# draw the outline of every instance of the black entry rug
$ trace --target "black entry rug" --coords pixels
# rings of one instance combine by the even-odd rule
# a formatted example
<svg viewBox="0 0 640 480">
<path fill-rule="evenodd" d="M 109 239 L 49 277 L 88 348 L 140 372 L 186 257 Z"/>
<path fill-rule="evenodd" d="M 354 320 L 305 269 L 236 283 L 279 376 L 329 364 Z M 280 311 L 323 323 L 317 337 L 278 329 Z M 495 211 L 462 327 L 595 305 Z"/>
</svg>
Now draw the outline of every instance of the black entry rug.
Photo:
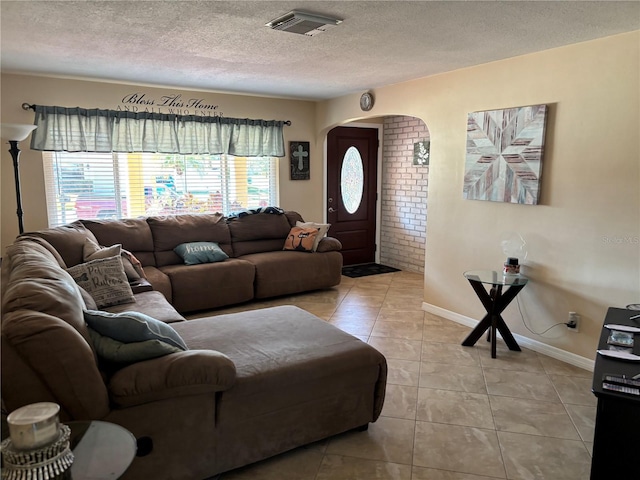
<svg viewBox="0 0 640 480">
<path fill-rule="evenodd" d="M 379 264 L 373 263 L 368 263 L 370 264 L 365 264 L 346 266 L 342 268 L 342 274 L 347 277 L 356 278 L 366 276 L 395 272 L 400 271 L 399 269 Z"/>
</svg>

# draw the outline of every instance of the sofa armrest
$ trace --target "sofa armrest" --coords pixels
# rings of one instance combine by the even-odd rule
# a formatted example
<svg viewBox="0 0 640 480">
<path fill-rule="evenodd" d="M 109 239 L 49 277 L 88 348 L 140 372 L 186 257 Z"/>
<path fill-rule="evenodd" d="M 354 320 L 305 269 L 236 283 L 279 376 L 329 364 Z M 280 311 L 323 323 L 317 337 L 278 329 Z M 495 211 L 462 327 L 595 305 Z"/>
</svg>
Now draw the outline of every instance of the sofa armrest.
<svg viewBox="0 0 640 480">
<path fill-rule="evenodd" d="M 234 363 L 225 355 L 219 352 L 211 350 L 192 350 L 176 353 L 130 365 L 116 372 L 111 379 L 109 386 L 110 398 L 117 407 L 127 407 L 180 396 L 193 395 L 222 391 L 228 389 L 235 383 L 236 375 L 236 369 Z"/>
<path fill-rule="evenodd" d="M 340 241 L 336 238 L 327 236 L 321 239 L 319 243 L 316 251 L 321 253 L 324 252 L 335 251 L 339 251 L 342 249 L 342 245 Z"/>
</svg>

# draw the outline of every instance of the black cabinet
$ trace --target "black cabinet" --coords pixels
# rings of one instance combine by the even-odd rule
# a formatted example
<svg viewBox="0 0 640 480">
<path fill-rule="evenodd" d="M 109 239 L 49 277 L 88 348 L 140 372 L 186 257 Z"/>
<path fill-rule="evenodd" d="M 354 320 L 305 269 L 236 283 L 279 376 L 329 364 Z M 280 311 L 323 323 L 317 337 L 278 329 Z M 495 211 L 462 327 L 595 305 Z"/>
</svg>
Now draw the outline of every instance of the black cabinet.
<svg viewBox="0 0 640 480">
<path fill-rule="evenodd" d="M 610 375 L 632 377 L 640 373 L 640 362 L 617 360 L 596 354 L 592 391 L 598 398 L 591 475 L 591 480 L 608 480 L 614 478 L 635 479 L 640 478 L 640 397 L 604 390 L 602 386 L 603 375 Z M 640 312 L 617 308 L 609 308 L 604 323 L 640 327 L 640 321 L 629 320 L 631 316 L 639 314 Z M 603 326 L 598 346 L 598 350 L 609 350 L 607 340 L 611 331 Z M 640 334 L 635 334 L 633 353 L 640 356 Z"/>
</svg>

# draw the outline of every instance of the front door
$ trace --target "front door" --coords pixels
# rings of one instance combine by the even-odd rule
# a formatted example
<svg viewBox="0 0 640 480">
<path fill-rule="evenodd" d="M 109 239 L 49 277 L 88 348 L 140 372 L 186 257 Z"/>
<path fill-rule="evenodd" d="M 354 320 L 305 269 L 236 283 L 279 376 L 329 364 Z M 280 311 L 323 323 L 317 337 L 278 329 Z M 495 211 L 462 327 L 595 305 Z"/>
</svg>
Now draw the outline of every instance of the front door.
<svg viewBox="0 0 640 480">
<path fill-rule="evenodd" d="M 375 254 L 377 180 L 378 128 L 336 127 L 329 132 L 327 140 L 327 220 L 331 224 L 330 235 L 341 241 L 344 265 L 348 265 L 375 262 Z"/>
</svg>

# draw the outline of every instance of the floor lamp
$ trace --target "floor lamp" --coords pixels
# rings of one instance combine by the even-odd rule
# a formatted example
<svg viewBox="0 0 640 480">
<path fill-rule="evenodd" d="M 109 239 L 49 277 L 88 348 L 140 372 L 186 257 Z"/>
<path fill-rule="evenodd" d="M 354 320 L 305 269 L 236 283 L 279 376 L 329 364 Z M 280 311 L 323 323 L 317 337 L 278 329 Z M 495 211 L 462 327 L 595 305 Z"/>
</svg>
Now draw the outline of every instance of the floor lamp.
<svg viewBox="0 0 640 480">
<path fill-rule="evenodd" d="M 19 160 L 20 150 L 18 147 L 18 142 L 25 140 L 36 127 L 35 125 L 19 124 L 0 124 L 0 137 L 9 142 L 10 146 L 9 152 L 12 155 L 14 171 L 17 208 L 17 213 L 19 229 L 20 234 L 24 233 L 22 204 L 21 199 L 21 193 L 19 167 Z"/>
</svg>

